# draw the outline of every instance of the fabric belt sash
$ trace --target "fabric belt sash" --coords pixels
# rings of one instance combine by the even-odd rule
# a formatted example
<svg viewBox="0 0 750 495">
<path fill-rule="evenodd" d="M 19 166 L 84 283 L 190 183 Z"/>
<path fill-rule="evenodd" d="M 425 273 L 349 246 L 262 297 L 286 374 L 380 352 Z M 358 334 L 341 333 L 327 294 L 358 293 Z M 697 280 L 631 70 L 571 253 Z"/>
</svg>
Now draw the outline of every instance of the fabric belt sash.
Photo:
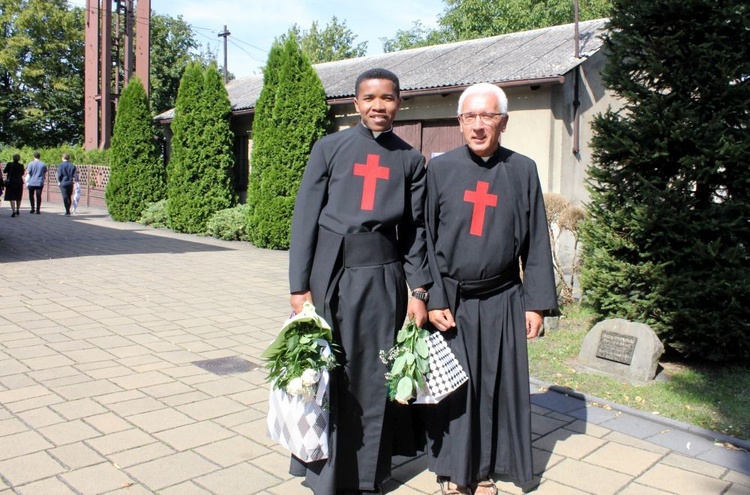
<svg viewBox="0 0 750 495">
<path fill-rule="evenodd" d="M 349 234 L 344 236 L 343 250 L 343 267 L 350 267 L 375 266 L 391 263 L 399 260 L 399 255 L 397 242 L 394 233 L 383 233 L 379 231 Z"/>
<path fill-rule="evenodd" d="M 325 303 L 324 309 L 318 308 L 322 316 L 331 322 L 333 317 L 330 306 L 334 290 L 345 268 L 383 265 L 401 260 L 395 230 L 357 233 L 342 235 L 323 228 L 319 228 L 317 245 L 313 269 L 315 274 L 310 278 L 314 297 L 322 296 Z"/>
<path fill-rule="evenodd" d="M 446 294 L 451 312 L 455 317 L 458 306 L 461 299 L 481 298 L 490 296 L 504 291 L 512 287 L 521 282 L 518 267 L 513 266 L 496 276 L 490 278 L 478 280 L 465 280 L 461 281 L 448 277 L 443 278 Z"/>
</svg>

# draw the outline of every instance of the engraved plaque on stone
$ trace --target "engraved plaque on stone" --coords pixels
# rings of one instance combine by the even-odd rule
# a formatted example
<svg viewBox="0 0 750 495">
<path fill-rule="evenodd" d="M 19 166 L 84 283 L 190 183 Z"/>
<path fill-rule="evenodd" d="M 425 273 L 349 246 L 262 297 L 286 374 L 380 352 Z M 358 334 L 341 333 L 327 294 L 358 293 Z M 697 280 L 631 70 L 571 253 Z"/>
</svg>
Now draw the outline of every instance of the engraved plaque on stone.
<svg viewBox="0 0 750 495">
<path fill-rule="evenodd" d="M 596 357 L 628 365 L 630 365 L 632 361 L 635 348 L 638 339 L 634 336 L 608 331 L 603 331 L 597 348 Z"/>
</svg>

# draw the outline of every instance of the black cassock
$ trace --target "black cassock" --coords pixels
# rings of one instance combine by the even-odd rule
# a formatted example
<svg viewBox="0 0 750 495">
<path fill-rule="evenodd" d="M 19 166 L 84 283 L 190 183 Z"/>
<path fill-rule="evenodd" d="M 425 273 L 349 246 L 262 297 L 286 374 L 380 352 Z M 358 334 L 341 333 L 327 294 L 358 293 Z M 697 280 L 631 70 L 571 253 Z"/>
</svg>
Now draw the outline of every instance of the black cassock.
<svg viewBox="0 0 750 495">
<path fill-rule="evenodd" d="M 302 180 L 293 215 L 289 274 L 291 292 L 310 290 L 316 310 L 332 324 L 335 340 L 342 346 L 345 365 L 333 372 L 331 400 L 331 457 L 327 460 L 304 464 L 292 458 L 292 474 L 305 475 L 308 484 L 317 495 L 332 494 L 341 490 L 371 490 L 389 474 L 392 454 L 413 455 L 418 447 L 409 407 L 388 402 L 385 378 L 386 369 L 379 357 L 379 352 L 391 348 L 404 321 L 408 297 L 407 281 L 412 288 L 429 284 L 423 216 L 425 169 L 422 155 L 389 130 L 376 137 L 361 123 L 354 127 L 322 138 L 314 146 Z"/>
<path fill-rule="evenodd" d="M 528 365 L 524 311 L 558 308 L 544 204 L 535 163 L 531 159 L 502 147 L 485 162 L 464 146 L 430 160 L 428 168 L 426 212 L 429 262 L 434 284 L 430 290 L 429 309 L 451 308 L 457 327 L 443 334 L 469 376 L 470 381 L 427 412 L 428 434 L 428 463 L 430 470 L 460 485 L 466 485 L 495 473 L 504 473 L 522 484 L 532 479 L 531 421 Z M 523 284 L 519 273 L 519 257 L 523 263 Z"/>
</svg>

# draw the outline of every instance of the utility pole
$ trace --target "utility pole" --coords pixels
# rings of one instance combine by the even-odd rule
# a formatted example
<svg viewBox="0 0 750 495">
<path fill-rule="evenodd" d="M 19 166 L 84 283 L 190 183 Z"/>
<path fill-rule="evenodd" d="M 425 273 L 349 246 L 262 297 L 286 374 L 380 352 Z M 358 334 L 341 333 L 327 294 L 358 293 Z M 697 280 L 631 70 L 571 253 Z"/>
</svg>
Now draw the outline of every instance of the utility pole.
<svg viewBox="0 0 750 495">
<path fill-rule="evenodd" d="M 224 62 L 223 66 L 224 78 L 225 85 L 228 81 L 227 57 L 227 38 L 231 33 L 227 30 L 227 26 L 224 24 L 224 30 L 217 35 L 224 38 Z"/>
</svg>

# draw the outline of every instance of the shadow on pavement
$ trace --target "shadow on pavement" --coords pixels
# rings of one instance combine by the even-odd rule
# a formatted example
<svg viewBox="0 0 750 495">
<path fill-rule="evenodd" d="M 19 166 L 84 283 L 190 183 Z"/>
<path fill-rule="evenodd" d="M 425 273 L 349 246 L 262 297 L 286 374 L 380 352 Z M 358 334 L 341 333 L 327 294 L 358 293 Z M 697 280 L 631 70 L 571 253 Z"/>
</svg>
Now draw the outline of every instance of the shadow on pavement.
<svg viewBox="0 0 750 495">
<path fill-rule="evenodd" d="M 164 253 L 181 253 L 231 250 L 218 245 L 212 245 L 213 238 L 206 238 L 202 241 L 196 241 L 195 236 L 186 235 L 181 240 L 180 235 L 166 230 L 153 229 L 133 223 L 120 223 L 112 221 L 104 212 L 65 216 L 59 209 L 44 211 L 39 215 L 29 213 L 28 208 L 22 208 L 19 218 L 11 218 L 9 209 L 0 208 L 0 259 L 2 263 L 103 255 Z"/>
</svg>

